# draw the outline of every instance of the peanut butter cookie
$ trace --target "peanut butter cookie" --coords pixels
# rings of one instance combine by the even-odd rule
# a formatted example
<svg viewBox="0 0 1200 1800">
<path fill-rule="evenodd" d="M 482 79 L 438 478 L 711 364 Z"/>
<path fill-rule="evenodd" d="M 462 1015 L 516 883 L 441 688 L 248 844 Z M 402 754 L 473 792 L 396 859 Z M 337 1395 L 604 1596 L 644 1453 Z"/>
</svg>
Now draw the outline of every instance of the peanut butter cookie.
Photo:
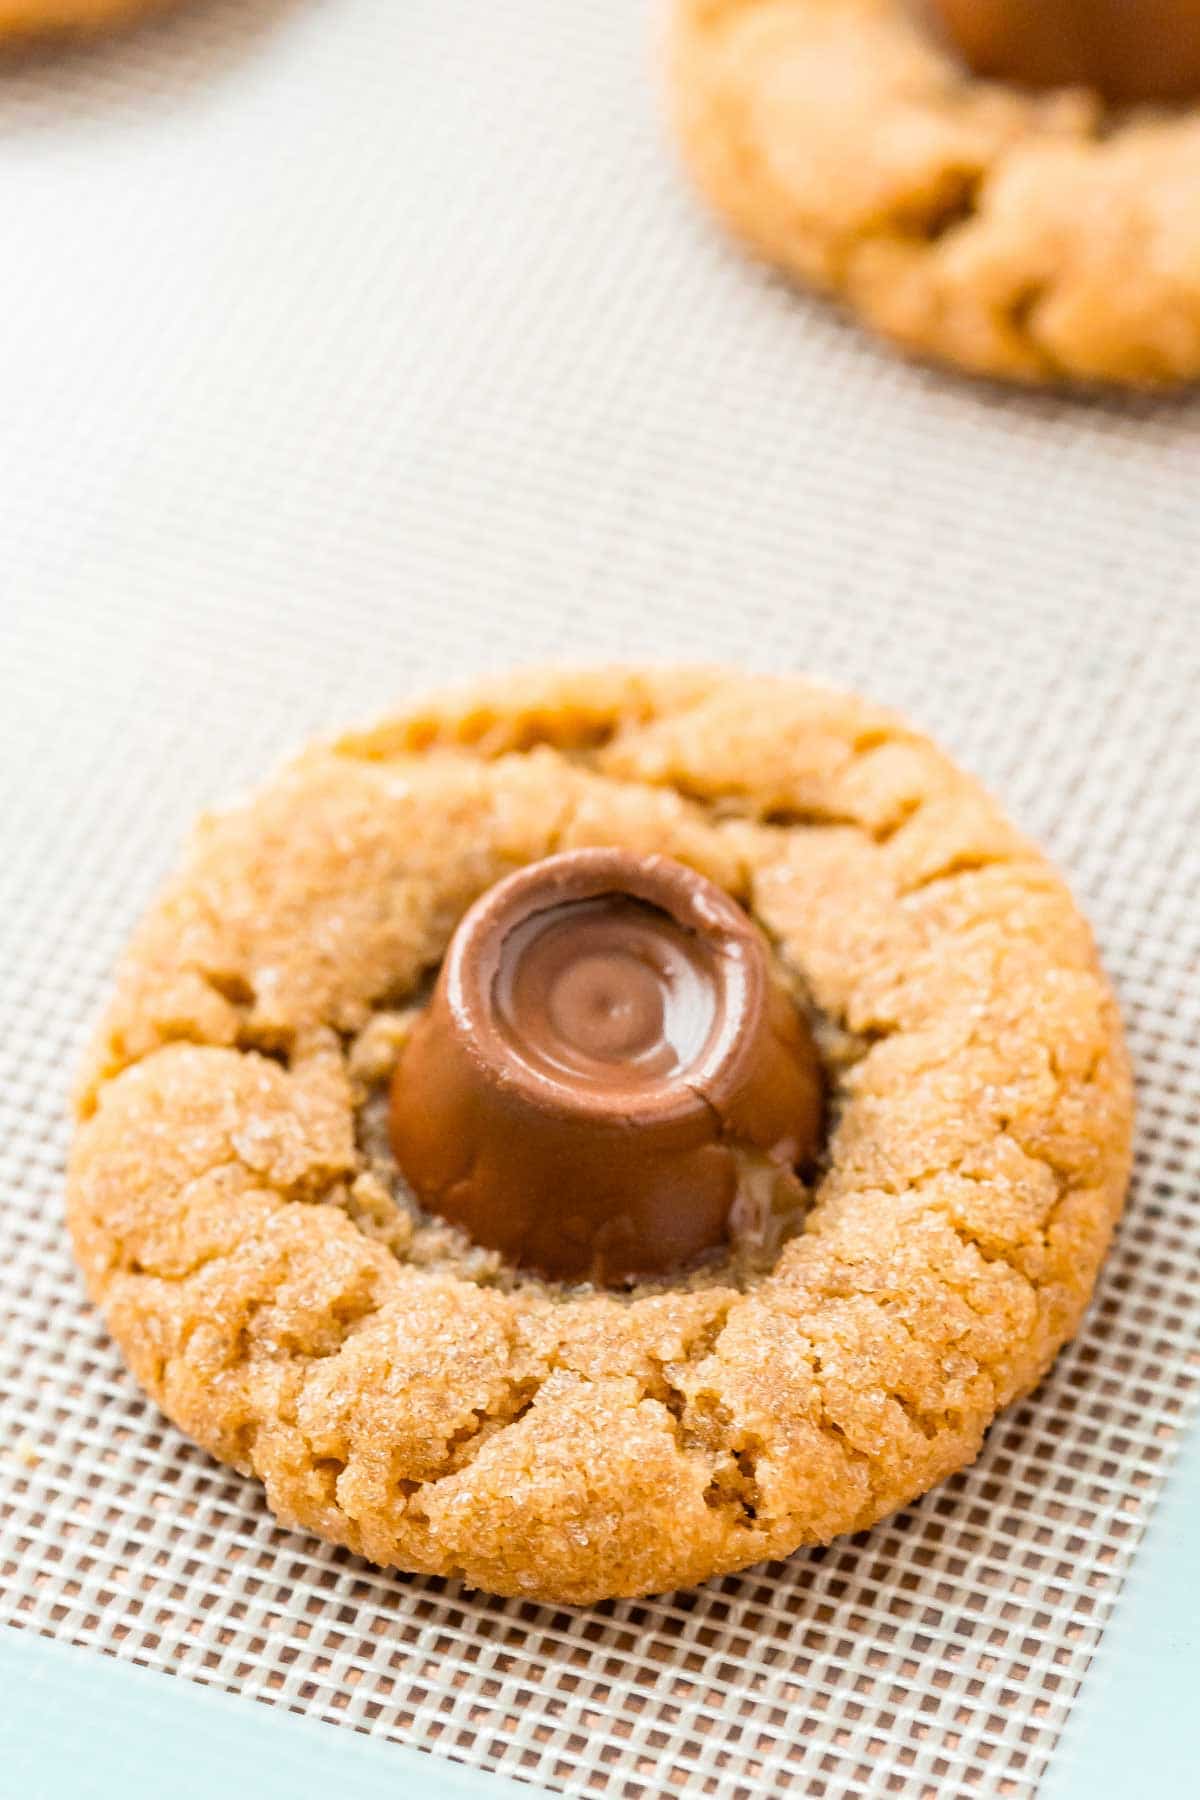
<svg viewBox="0 0 1200 1800">
<path fill-rule="evenodd" d="M 1129 1167 L 1132 1093 L 1117 1011 L 1085 924 L 1060 880 L 974 783 L 893 714 L 810 682 L 699 671 L 591 671 L 514 677 L 307 750 L 251 799 L 202 821 L 184 863 L 134 937 L 82 1079 L 69 1185 L 69 1223 L 85 1278 L 135 1376 L 177 1424 L 216 1456 L 261 1479 L 277 1516 L 386 1565 L 450 1576 L 496 1592 L 570 1603 L 668 1589 L 867 1526 L 973 1459 L 997 1410 L 1033 1387 L 1080 1322 L 1123 1197 Z M 765 1261 L 733 1255 L 634 1286 L 571 1285 L 519 1267 L 416 1204 L 390 1159 L 387 1090 L 458 920 L 495 882 L 539 859 L 592 845 L 669 857 L 714 883 L 754 917 L 808 1012 L 829 1095 L 829 1130 L 794 1229 Z"/>
<path fill-rule="evenodd" d="M 1200 376 L 1200 99 L 1170 108 L 1107 107 L 1098 94 L 1079 87 L 1035 92 L 974 76 L 950 54 L 910 0 L 674 0 L 673 83 L 676 112 L 686 160 L 711 203 L 752 247 L 797 279 L 842 298 L 865 323 L 909 352 L 983 374 L 1030 383 L 1113 383 L 1155 388 Z"/>
</svg>

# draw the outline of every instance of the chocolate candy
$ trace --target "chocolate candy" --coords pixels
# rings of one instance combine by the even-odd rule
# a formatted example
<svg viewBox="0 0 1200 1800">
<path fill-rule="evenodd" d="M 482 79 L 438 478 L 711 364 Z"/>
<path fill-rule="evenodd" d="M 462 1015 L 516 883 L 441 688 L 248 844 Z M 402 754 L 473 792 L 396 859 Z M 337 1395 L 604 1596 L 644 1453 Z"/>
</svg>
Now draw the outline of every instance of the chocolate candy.
<svg viewBox="0 0 1200 1800">
<path fill-rule="evenodd" d="M 454 935 L 430 1002 L 402 1051 L 390 1094 L 390 1135 L 400 1169 L 424 1205 L 514 1261 L 554 1278 L 615 1283 L 677 1271 L 726 1244 L 748 1159 L 787 1170 L 815 1155 L 822 1127 L 823 1085 L 813 1038 L 792 997 L 773 975 L 763 934 L 733 900 L 697 873 L 666 857 L 599 849 L 570 852 L 527 867 L 491 888 L 465 916 Z"/>
<path fill-rule="evenodd" d="M 1185 100 L 1200 97 L 1200 0 L 916 0 L 975 73 L 1033 87 L 1076 85 L 1092 88 L 1114 102 Z"/>
</svg>

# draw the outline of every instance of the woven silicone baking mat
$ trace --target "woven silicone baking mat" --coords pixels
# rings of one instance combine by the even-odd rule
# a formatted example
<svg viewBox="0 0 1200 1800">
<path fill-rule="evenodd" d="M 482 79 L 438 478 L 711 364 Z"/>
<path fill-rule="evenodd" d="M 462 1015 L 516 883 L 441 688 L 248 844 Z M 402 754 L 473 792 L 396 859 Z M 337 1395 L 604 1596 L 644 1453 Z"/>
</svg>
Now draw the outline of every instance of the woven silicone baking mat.
<svg viewBox="0 0 1200 1800">
<path fill-rule="evenodd" d="M 1034 1795 L 1197 1401 L 1200 1117 L 1200 410 L 1195 403 L 1104 405 L 1012 396 L 904 368 L 740 259 L 692 205 L 662 139 L 650 15 L 635 1 L 197 0 L 191 10 L 109 46 L 0 73 L 0 213 L 6 250 L 0 367 L 0 1128 L 0 1615 L 17 1626 L 576 1794 Z M 256 1490 L 191 1447 L 139 1395 L 81 1296 L 60 1223 L 66 1085 L 114 957 L 196 810 L 254 778 L 307 732 L 373 713 L 429 684 L 511 662 L 601 656 L 714 658 L 817 671 L 902 705 L 988 781 L 1064 864 L 1094 919 L 1124 999 L 1142 1086 L 1133 1199 L 1083 1334 L 1036 1395 L 998 1422 L 977 1465 L 869 1535 L 690 1592 L 576 1612 L 496 1601 L 435 1581 L 395 1577 L 275 1527 Z"/>
</svg>

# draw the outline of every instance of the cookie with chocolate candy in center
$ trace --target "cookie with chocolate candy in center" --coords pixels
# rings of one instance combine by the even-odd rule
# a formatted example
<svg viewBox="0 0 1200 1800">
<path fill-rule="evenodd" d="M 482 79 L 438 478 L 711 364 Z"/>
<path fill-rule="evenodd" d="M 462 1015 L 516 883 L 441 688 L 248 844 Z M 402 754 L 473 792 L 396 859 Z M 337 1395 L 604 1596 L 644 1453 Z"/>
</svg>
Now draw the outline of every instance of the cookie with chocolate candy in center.
<svg viewBox="0 0 1200 1800">
<path fill-rule="evenodd" d="M 803 283 L 841 298 L 864 323 L 910 353 L 985 375 L 1029 383 L 1110 383 L 1150 388 L 1192 381 L 1200 374 L 1200 0 L 852 0 L 673 0 L 672 97 L 686 162 L 711 204 L 752 248 Z"/>
<path fill-rule="evenodd" d="M 972 780 L 893 713 L 806 681 L 707 671 L 593 671 L 513 676 L 308 749 L 251 798 L 207 818 L 131 944 L 84 1071 L 69 1179 L 69 1226 L 88 1285 L 136 1378 L 181 1428 L 216 1456 L 259 1478 L 278 1517 L 386 1565 L 456 1577 L 491 1591 L 571 1603 L 669 1589 L 868 1526 L 974 1458 L 995 1412 L 1035 1386 L 1080 1321 L 1126 1190 L 1132 1097 L 1118 1015 L 1086 925 L 1060 880 Z"/>
</svg>

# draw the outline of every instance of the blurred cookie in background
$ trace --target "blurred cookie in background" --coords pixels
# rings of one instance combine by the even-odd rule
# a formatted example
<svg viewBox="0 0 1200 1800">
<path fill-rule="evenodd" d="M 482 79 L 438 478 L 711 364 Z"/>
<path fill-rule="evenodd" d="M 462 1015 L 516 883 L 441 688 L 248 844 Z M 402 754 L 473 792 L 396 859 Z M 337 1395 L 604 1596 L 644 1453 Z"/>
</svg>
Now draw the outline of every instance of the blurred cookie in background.
<svg viewBox="0 0 1200 1800">
<path fill-rule="evenodd" d="M 42 42 L 83 37 L 107 30 L 119 28 L 143 16 L 166 10 L 172 0 L 0 0 L 0 45 L 36 45 Z"/>
<path fill-rule="evenodd" d="M 709 202 L 754 250 L 805 284 L 841 298 L 864 323 L 909 353 L 980 374 L 1033 384 L 1105 383 L 1152 389 L 1187 382 L 1200 375 L 1200 7 L 1195 0 L 1150 0 L 1121 8 L 1126 46 L 1142 45 L 1145 55 L 1116 54 L 1112 32 L 1080 27 L 1081 10 L 1062 0 L 987 0 L 975 7 L 955 0 L 676 0 L 671 58 L 674 107 L 686 161 Z M 1159 54 L 1168 11 L 1171 55 Z"/>
</svg>

